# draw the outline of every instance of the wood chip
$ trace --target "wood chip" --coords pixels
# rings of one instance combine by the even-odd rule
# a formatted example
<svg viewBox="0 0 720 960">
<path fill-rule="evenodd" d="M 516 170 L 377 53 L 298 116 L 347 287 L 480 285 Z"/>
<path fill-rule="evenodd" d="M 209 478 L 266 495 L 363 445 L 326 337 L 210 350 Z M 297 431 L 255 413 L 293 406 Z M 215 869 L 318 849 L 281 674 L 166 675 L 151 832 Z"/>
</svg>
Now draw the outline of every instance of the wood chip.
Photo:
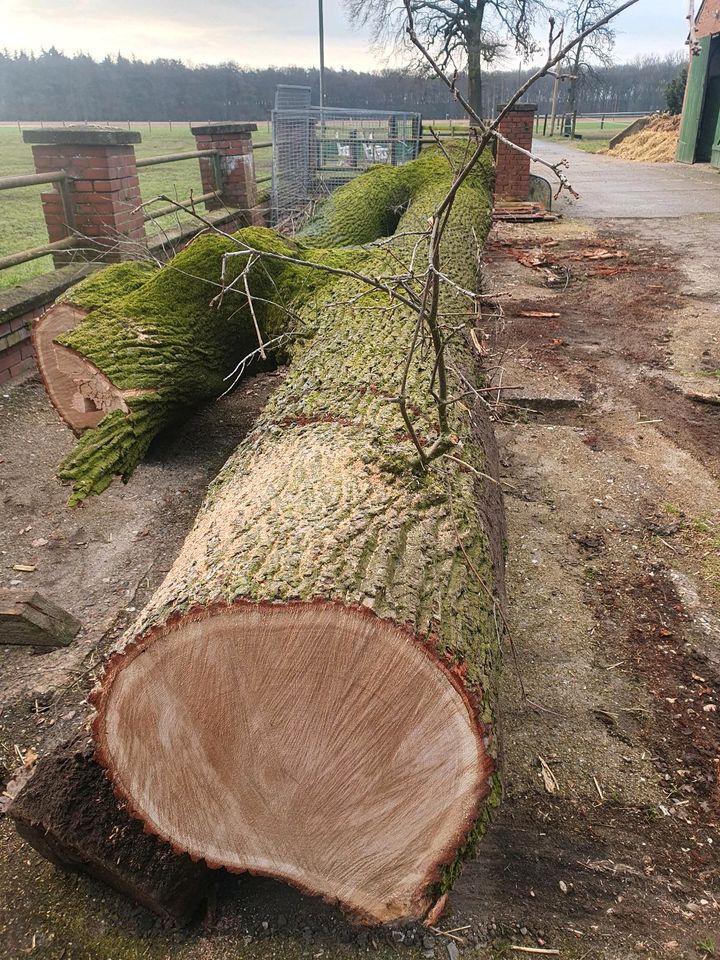
<svg viewBox="0 0 720 960">
<path fill-rule="evenodd" d="M 39 593 L 31 591 L 0 590 L 0 644 L 16 644 L 48 649 L 69 644 L 79 632 L 81 625 L 72 615 Z"/>
<path fill-rule="evenodd" d="M 601 801 L 604 802 L 604 797 L 603 792 L 596 776 L 593 776 L 593 780 L 597 791 Z"/>
<path fill-rule="evenodd" d="M 709 394 L 691 390 L 687 390 L 683 392 L 685 397 L 696 402 L 714 405 L 720 405 L 720 394 Z"/>
<path fill-rule="evenodd" d="M 542 319 L 559 318 L 561 314 L 556 312 L 536 311 L 520 311 L 518 316 L 526 318 L 535 318 Z"/>
<path fill-rule="evenodd" d="M 554 956 L 559 956 L 561 952 L 557 949 L 539 948 L 511 945 L 511 950 L 530 954 L 534 954 Z"/>
<path fill-rule="evenodd" d="M 556 793 L 559 789 L 559 784 L 552 770 L 542 756 L 537 756 L 541 767 L 541 772 L 546 791 L 551 794 Z"/>
<path fill-rule="evenodd" d="M 448 931 L 444 931 L 436 927 L 432 926 L 429 929 L 434 933 L 438 935 L 444 936 L 465 946 L 465 940 L 459 936 L 455 934 Z"/>
<path fill-rule="evenodd" d="M 13 564 L 13 571 L 24 572 L 32 572 L 36 571 L 37 567 L 35 565 L 19 564 Z"/>
</svg>

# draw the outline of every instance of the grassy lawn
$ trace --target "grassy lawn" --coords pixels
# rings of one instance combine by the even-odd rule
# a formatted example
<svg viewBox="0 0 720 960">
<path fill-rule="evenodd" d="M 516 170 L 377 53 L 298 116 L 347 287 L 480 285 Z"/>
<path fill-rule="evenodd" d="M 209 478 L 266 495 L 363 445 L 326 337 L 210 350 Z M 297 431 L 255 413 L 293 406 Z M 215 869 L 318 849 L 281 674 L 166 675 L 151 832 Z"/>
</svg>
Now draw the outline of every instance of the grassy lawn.
<svg viewBox="0 0 720 960">
<path fill-rule="evenodd" d="M 618 119 L 606 120 L 601 126 L 601 120 L 594 118 L 585 120 L 577 119 L 576 132 L 582 139 L 570 140 L 560 135 L 544 138 L 552 141 L 566 143 L 584 152 L 597 153 L 608 149 L 610 140 L 629 126 L 636 118 L 631 117 Z M 542 136 L 544 117 L 541 118 L 538 136 Z"/>
<path fill-rule="evenodd" d="M 591 153 L 597 153 L 608 149 L 610 140 L 616 135 L 626 128 L 634 121 L 634 117 L 615 119 L 609 119 L 602 122 L 599 118 L 578 119 L 575 132 L 582 138 L 572 141 L 558 134 L 552 137 L 547 136 L 543 139 L 570 144 L 577 149 Z M 455 133 L 461 133 L 468 128 L 467 122 L 459 121 L 453 121 L 452 128 L 449 121 L 443 120 L 435 121 L 425 120 L 423 124 L 424 136 L 430 136 L 428 127 L 432 126 L 435 132 L 442 134 Z M 544 114 L 539 117 L 539 125 L 535 126 L 535 136 L 542 138 L 544 123 Z M 561 118 L 557 121 L 556 130 L 560 130 Z"/>
<path fill-rule="evenodd" d="M 48 240 L 41 208 L 40 193 L 53 189 L 49 185 L 0 192 L 2 211 L 0 218 L 0 256 L 45 244 Z M 139 173 L 142 197 L 145 202 L 162 193 L 178 200 L 187 200 L 192 192 L 197 196 L 202 193 L 199 170 L 199 161 L 195 159 L 141 169 Z M 188 125 L 177 123 L 172 128 L 153 124 L 150 130 L 146 124 L 130 125 L 142 133 L 142 142 L 136 146 L 137 157 L 142 157 L 194 150 L 195 142 Z M 28 174 L 34 172 L 31 147 L 23 143 L 21 133 L 17 126 L 0 125 L 0 176 Z M 46 257 L 0 272 L 0 289 L 5 289 L 53 269 L 52 258 Z M 152 236 L 178 223 L 178 215 L 172 215 L 147 224 L 148 235 Z M 270 173 L 271 150 L 267 148 L 256 152 L 256 165 L 259 177 Z M 271 137 L 264 122 L 254 137 L 258 141 L 266 141 Z M 180 214 L 182 223 L 193 218 Z"/>
</svg>

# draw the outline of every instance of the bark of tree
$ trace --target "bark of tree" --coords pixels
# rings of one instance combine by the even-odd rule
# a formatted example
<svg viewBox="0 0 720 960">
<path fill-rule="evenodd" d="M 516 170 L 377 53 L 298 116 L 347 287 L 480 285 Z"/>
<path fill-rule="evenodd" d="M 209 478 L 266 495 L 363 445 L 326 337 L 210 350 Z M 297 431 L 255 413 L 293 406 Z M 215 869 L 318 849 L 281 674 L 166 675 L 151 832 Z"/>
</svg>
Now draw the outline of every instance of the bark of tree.
<svg viewBox="0 0 720 960">
<path fill-rule="evenodd" d="M 503 520 L 499 485 L 488 478 L 497 468 L 491 429 L 480 408 L 459 400 L 449 408 L 457 442 L 452 453 L 422 472 L 396 404 L 401 367 L 418 322 L 416 312 L 358 281 L 343 276 L 324 286 L 313 309 L 320 325 L 312 341 L 298 348 L 289 376 L 271 400 L 253 434 L 241 445 L 212 485 L 194 526 L 165 582 L 111 657 L 94 697 L 97 755 L 129 809 L 153 833 L 212 866 L 275 876 L 336 903 L 369 923 L 424 917 L 450 887 L 487 826 L 501 792 L 496 770 L 495 697 L 502 595 Z M 468 301 L 457 290 L 477 284 L 478 254 L 490 225 L 488 169 L 482 166 L 463 186 L 443 239 L 443 268 L 456 286 L 442 285 L 442 322 L 467 324 Z M 392 243 L 375 248 L 363 270 L 383 277 L 414 255 L 421 263 L 417 234 L 452 181 L 450 167 L 434 150 L 400 171 L 409 202 Z M 413 355 L 406 392 L 420 436 L 430 441 L 437 430 L 437 411 L 430 389 L 436 357 L 423 347 Z M 449 356 L 450 389 L 459 397 L 478 376 L 470 344 L 460 335 Z M 348 208 L 337 194 L 324 212 L 326 235 L 343 228 Z"/>
<path fill-rule="evenodd" d="M 482 89 L 483 47 L 482 43 L 483 35 L 483 22 L 484 6 L 479 5 L 474 17 L 469 24 L 465 37 L 467 56 L 468 94 L 468 102 L 478 116 L 483 117 Z M 496 105 L 492 104 L 491 113 Z"/>
<path fill-rule="evenodd" d="M 574 117 L 577 107 L 577 86 L 581 67 L 582 45 L 578 45 L 576 49 L 571 71 L 572 76 L 568 81 L 567 112 L 571 118 Z M 575 129 L 573 124 L 572 131 L 574 136 Z"/>
<path fill-rule="evenodd" d="M 144 834 L 141 825 L 118 806 L 103 770 L 93 760 L 92 743 L 84 733 L 58 746 L 41 758 L 32 771 L 21 769 L 9 783 L 0 802 L 0 808 L 13 822 L 18 833 L 44 857 L 62 870 L 86 873 L 133 900 L 171 924 L 184 925 L 191 921 L 207 898 L 212 876 L 202 863 L 193 863 L 188 856 L 178 857 L 155 837 Z"/>
</svg>

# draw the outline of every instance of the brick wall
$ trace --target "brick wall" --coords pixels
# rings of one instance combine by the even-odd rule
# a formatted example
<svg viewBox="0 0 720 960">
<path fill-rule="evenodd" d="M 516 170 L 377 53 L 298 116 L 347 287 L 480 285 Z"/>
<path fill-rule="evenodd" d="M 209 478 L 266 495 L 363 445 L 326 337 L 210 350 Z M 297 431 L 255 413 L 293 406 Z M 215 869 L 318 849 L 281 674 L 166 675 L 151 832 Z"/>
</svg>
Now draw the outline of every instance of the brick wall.
<svg viewBox="0 0 720 960">
<path fill-rule="evenodd" d="M 527 201 L 529 194 L 530 158 L 499 140 L 497 146 L 495 195 L 498 200 L 511 201 Z M 534 118 L 537 106 L 529 104 L 516 104 L 505 116 L 499 125 L 499 131 L 506 139 L 528 151 L 532 149 Z"/>
<path fill-rule="evenodd" d="M 40 276 L 20 286 L 0 291 L 0 384 L 8 382 L 35 368 L 35 361 L 31 338 L 31 326 L 34 319 L 42 315 L 50 304 L 65 290 L 97 267 L 90 264 L 68 266 Z"/>
<path fill-rule="evenodd" d="M 15 378 L 33 368 L 35 363 L 33 349 L 30 337 L 30 324 L 34 318 L 40 315 L 44 308 L 32 308 L 26 313 L 7 320 L 0 320 L 0 384 Z"/>
<path fill-rule="evenodd" d="M 717 0 L 706 0 L 696 18 L 696 35 L 698 39 L 720 33 L 720 2 Z"/>
</svg>

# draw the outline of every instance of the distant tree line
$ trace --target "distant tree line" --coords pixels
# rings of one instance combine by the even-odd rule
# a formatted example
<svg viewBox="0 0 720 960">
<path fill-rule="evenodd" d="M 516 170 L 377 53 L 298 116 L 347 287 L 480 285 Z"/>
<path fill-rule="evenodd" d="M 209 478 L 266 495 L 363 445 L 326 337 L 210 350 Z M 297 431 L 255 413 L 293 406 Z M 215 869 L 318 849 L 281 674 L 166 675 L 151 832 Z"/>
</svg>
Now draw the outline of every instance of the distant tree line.
<svg viewBox="0 0 720 960">
<path fill-rule="evenodd" d="M 118 55 L 98 61 L 82 53 L 69 57 L 53 48 L 38 55 L 7 51 L 0 53 L 0 121 L 99 121 L 267 119 L 272 108 L 276 85 L 283 83 L 311 86 L 315 104 L 318 100 L 318 71 L 296 67 L 251 69 L 232 63 L 209 66 L 188 66 L 180 61 L 163 59 L 147 62 Z M 462 111 L 437 80 L 407 70 L 387 69 L 376 72 L 328 70 L 326 78 L 326 103 L 337 106 L 389 110 L 420 110 L 426 118 L 462 117 Z M 680 73 L 684 58 L 679 54 L 662 57 L 645 56 L 630 63 L 598 68 L 579 80 L 578 109 L 584 113 L 652 111 L 665 109 L 665 89 Z M 513 92 L 530 71 L 489 70 L 483 80 L 483 112 L 487 116 Z M 541 114 L 550 111 L 553 80 L 547 77 L 534 87 L 528 99 L 538 103 Z M 566 97 L 561 92 L 559 104 L 563 110 Z"/>
</svg>

